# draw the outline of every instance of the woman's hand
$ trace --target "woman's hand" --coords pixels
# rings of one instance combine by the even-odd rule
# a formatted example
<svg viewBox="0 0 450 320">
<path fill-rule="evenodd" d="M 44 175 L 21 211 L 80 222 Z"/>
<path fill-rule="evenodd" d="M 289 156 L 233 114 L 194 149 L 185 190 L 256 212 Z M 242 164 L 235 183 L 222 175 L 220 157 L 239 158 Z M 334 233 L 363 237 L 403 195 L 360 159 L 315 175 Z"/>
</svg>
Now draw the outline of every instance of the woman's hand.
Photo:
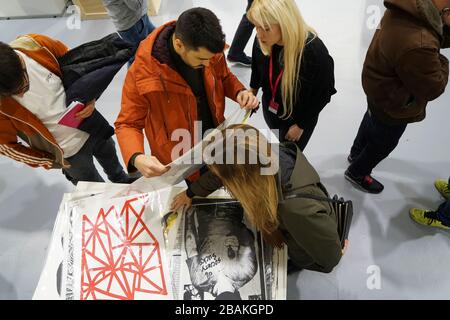
<svg viewBox="0 0 450 320">
<path fill-rule="evenodd" d="M 342 250 L 342 254 L 343 256 L 346 252 L 348 248 L 349 244 L 349 240 L 347 238 L 344 242 L 344 246 Z"/>
<path fill-rule="evenodd" d="M 178 211 L 178 209 L 183 208 L 188 209 L 191 207 L 192 203 L 192 199 L 188 197 L 186 191 L 184 191 L 175 196 L 172 201 L 170 208 L 170 210 L 174 211 Z"/>
<path fill-rule="evenodd" d="M 288 132 L 285 137 L 285 139 L 292 142 L 296 142 L 299 141 L 302 135 L 304 130 L 299 127 L 297 127 L 299 126 L 295 124 L 291 126 Z"/>
</svg>

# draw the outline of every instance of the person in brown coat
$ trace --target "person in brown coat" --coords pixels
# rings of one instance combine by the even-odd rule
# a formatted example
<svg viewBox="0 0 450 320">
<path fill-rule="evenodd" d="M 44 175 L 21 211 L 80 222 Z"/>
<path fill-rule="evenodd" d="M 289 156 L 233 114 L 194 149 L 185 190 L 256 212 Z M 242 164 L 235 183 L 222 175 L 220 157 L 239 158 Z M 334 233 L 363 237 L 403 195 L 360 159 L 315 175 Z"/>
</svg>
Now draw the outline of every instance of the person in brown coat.
<svg viewBox="0 0 450 320">
<path fill-rule="evenodd" d="M 449 68 L 448 60 L 440 53 L 440 49 L 450 47 L 450 0 L 385 0 L 386 12 L 368 50 L 362 73 L 363 88 L 367 96 L 368 109 L 365 114 L 354 142 L 348 159 L 351 164 L 345 173 L 345 177 L 358 188 L 369 193 L 380 193 L 384 188 L 382 184 L 371 176 L 372 170 L 395 149 L 408 124 L 421 121 L 425 118 L 425 111 L 428 103 L 442 95 L 448 82 Z"/>
</svg>

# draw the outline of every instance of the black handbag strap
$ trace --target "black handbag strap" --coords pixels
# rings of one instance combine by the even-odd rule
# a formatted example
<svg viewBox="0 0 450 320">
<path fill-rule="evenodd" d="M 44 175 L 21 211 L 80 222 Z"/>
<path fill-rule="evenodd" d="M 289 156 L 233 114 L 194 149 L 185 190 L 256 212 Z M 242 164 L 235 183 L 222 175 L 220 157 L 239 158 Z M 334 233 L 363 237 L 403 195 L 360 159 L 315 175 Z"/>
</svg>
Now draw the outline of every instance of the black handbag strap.
<svg viewBox="0 0 450 320">
<path fill-rule="evenodd" d="M 288 200 L 296 198 L 306 198 L 321 201 L 332 203 L 341 204 L 345 203 L 347 201 L 337 199 L 333 199 L 331 198 L 318 196 L 310 194 L 302 193 L 291 193 L 293 194 L 289 194 L 285 195 L 285 199 Z"/>
</svg>

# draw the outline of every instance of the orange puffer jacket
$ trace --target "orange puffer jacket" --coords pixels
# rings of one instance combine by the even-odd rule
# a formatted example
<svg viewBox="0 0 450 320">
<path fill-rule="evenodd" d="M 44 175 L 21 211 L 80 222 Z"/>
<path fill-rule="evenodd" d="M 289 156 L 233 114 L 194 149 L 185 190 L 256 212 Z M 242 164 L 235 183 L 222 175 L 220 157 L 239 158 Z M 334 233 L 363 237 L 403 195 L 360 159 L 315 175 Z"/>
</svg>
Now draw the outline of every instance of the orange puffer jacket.
<svg viewBox="0 0 450 320">
<path fill-rule="evenodd" d="M 141 42 L 134 63 L 128 71 L 123 89 L 121 111 L 115 123 L 116 133 L 124 160 L 130 170 L 136 170 L 128 165 L 132 155 L 139 152 L 144 153 L 144 140 L 143 129 L 149 142 L 152 155 L 158 158 L 163 164 L 167 164 L 174 160 L 171 156 L 173 147 L 180 141 L 171 141 L 171 136 L 174 130 L 182 128 L 190 131 L 192 136 L 191 147 L 194 141 L 194 122 L 198 119 L 196 98 L 188 84 L 170 65 L 170 56 L 167 42 L 175 25 L 174 20 L 153 31 L 148 38 Z M 237 94 L 246 87 L 229 71 L 223 52 L 214 56 L 210 61 L 209 66 L 204 68 L 204 84 L 213 120 L 216 126 L 224 121 L 225 97 L 236 101 Z"/>
</svg>

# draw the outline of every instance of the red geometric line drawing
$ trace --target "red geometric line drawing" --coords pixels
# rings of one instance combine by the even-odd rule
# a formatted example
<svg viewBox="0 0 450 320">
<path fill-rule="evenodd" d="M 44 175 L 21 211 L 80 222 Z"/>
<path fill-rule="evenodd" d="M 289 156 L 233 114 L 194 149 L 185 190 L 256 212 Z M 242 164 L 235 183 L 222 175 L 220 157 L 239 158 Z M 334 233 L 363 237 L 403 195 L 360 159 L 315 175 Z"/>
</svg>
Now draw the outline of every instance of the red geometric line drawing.
<svg viewBox="0 0 450 320">
<path fill-rule="evenodd" d="M 110 207 L 106 213 L 102 207 L 99 212 L 94 223 L 84 214 L 82 218 L 82 240 L 81 285 L 80 300 L 86 300 L 109 299 L 134 300 L 138 294 L 139 299 L 155 298 L 155 295 L 168 296 L 159 243 L 147 227 L 142 218 L 145 208 L 142 198 L 134 198 L 125 202 L 120 210 L 116 210 L 115 206 Z"/>
</svg>

